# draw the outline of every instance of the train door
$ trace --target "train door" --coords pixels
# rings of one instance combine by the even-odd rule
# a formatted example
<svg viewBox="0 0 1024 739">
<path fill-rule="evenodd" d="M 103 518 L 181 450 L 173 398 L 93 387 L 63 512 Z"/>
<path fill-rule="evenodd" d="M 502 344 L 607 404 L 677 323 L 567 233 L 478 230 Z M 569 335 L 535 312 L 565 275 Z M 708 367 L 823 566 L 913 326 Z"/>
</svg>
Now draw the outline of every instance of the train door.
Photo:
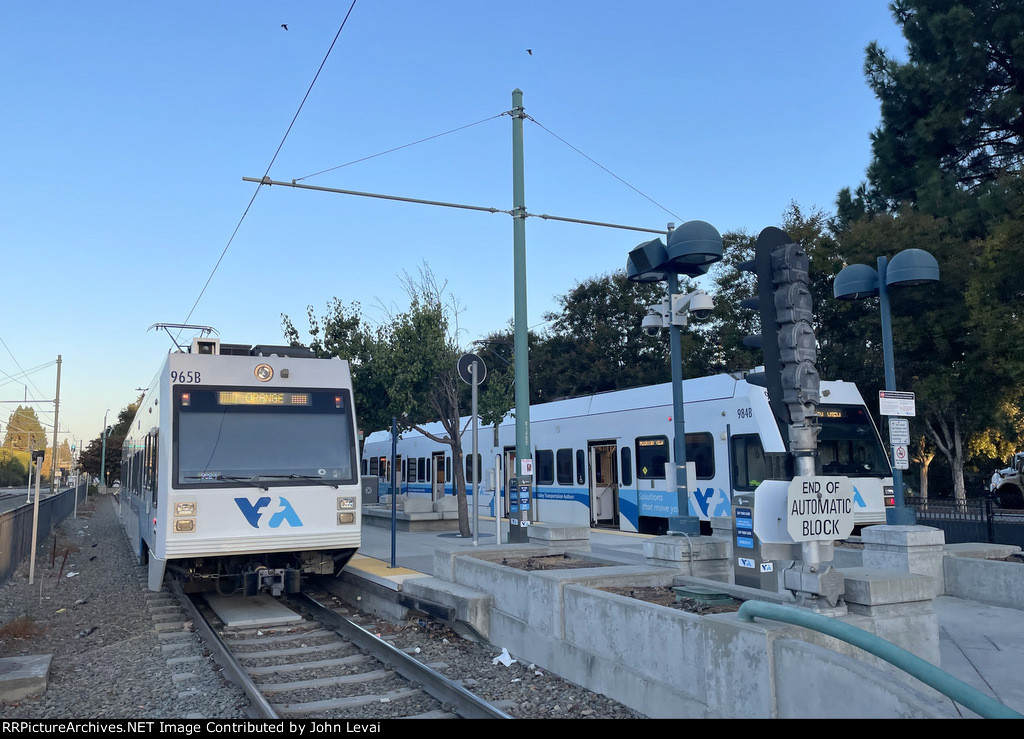
<svg viewBox="0 0 1024 739">
<path fill-rule="evenodd" d="M 515 473 L 515 466 L 516 454 L 515 447 L 504 447 L 503 452 L 503 470 L 504 474 L 503 487 L 504 492 L 503 499 L 503 515 L 507 517 L 510 511 L 509 506 L 508 481 Z"/>
<path fill-rule="evenodd" d="M 444 452 L 434 452 L 432 455 L 432 464 L 434 471 L 432 485 L 432 500 L 437 501 L 444 497 L 446 477 L 445 472 L 445 457 Z"/>
<path fill-rule="evenodd" d="M 604 526 L 619 527 L 619 505 L 616 466 L 617 447 L 615 441 L 588 441 L 590 465 L 590 510 L 591 526 L 596 527 Z"/>
</svg>

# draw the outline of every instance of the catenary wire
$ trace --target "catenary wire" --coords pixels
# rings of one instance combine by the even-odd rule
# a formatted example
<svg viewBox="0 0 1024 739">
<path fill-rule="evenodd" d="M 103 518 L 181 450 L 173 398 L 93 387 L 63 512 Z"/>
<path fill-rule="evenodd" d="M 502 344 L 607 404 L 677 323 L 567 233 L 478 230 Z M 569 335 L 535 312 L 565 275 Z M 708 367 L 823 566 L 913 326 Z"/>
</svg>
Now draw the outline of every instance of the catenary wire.
<svg viewBox="0 0 1024 739">
<path fill-rule="evenodd" d="M 267 166 L 264 176 L 268 175 L 270 170 L 279 154 L 330 55 L 354 8 L 357 0 L 353 0 L 314 77 L 310 84 L 270 162 Z M 263 184 L 257 184 L 252 196 L 208 278 L 185 319 L 182 323 L 187 324 L 206 291 L 252 206 Z M 180 329 L 175 339 L 181 336 Z"/>
</svg>

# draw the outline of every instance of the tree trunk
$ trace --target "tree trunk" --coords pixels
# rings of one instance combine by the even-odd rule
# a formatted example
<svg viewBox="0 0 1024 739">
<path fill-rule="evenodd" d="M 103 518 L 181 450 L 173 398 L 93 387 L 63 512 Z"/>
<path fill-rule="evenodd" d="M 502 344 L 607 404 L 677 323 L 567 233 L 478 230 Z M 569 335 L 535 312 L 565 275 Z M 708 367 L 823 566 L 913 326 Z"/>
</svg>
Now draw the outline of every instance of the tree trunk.
<svg viewBox="0 0 1024 739">
<path fill-rule="evenodd" d="M 962 434 L 956 412 L 952 410 L 948 419 L 940 414 L 925 417 L 926 432 L 929 438 L 950 464 L 954 497 L 958 501 L 966 500 L 966 492 L 964 478 L 964 450 Z"/>
<path fill-rule="evenodd" d="M 917 448 L 915 451 L 914 461 L 918 463 L 920 467 L 919 477 L 920 479 L 920 498 L 927 500 L 928 496 L 928 474 L 930 463 L 934 458 L 935 452 L 927 448 L 927 437 L 923 435 L 918 440 Z"/>
</svg>

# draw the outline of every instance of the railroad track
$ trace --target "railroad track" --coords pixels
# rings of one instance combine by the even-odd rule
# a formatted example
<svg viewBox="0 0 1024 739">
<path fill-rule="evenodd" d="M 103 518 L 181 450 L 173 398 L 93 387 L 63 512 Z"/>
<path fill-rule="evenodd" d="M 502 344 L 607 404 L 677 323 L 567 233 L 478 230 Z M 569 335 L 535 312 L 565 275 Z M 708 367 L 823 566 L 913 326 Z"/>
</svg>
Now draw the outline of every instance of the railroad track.
<svg viewBox="0 0 1024 739">
<path fill-rule="evenodd" d="M 512 718 L 507 714 L 481 699 L 448 678 L 322 604 L 316 595 L 291 596 L 285 604 L 303 616 L 303 621 L 284 627 L 224 632 L 217 618 L 200 599 L 184 595 L 176 591 L 196 628 L 229 678 L 248 694 L 253 718 L 383 719 L 396 718 Z"/>
</svg>

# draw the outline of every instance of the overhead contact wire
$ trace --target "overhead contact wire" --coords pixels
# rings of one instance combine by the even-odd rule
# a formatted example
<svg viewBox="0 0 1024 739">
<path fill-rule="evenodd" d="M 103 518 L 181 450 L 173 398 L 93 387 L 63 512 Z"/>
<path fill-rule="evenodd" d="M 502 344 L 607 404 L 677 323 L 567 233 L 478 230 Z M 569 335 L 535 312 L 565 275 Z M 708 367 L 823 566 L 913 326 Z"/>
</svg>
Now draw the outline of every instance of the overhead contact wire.
<svg viewBox="0 0 1024 739">
<path fill-rule="evenodd" d="M 299 115 L 328 59 L 356 4 L 356 0 L 353 0 L 335 36 L 294 115 L 272 158 L 265 171 L 264 177 L 266 177 L 283 147 Z M 250 200 L 202 289 L 184 321 L 182 323 L 187 324 L 208 287 L 252 206 L 263 184 L 258 184 Z"/>
</svg>

